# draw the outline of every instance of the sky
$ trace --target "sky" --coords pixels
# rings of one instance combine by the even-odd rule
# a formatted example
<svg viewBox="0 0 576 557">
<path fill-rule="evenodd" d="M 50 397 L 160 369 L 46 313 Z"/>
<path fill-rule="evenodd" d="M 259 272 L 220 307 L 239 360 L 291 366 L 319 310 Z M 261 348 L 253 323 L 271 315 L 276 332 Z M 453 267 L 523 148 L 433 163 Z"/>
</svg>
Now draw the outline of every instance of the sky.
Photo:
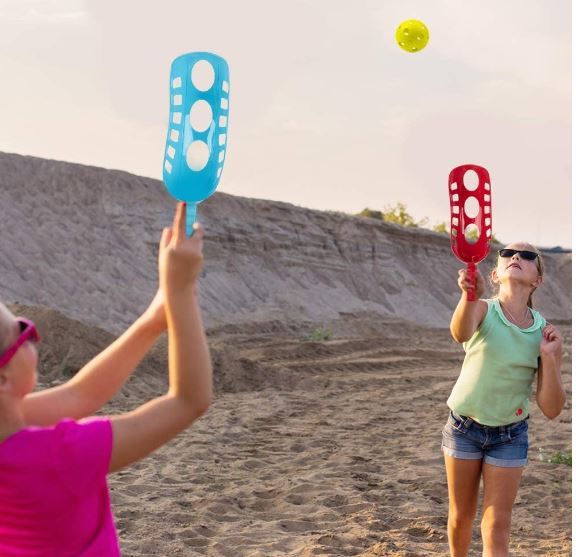
<svg viewBox="0 0 576 557">
<path fill-rule="evenodd" d="M 402 202 L 417 221 L 428 217 L 430 225 L 449 221 L 448 174 L 453 167 L 468 163 L 484 166 L 490 174 L 493 194 L 493 233 L 503 242 L 526 240 L 542 247 L 571 247 L 571 9 L 569 0 L 485 0 L 476 3 L 453 0 L 223 0 L 217 2 L 185 0 L 147 2 L 136 0 L 0 0 L 0 151 L 111 168 L 161 180 L 168 120 L 170 63 L 185 52 L 211 51 L 225 58 L 230 66 L 230 111 L 227 154 L 219 191 L 242 196 L 283 201 L 309 208 L 356 213 L 365 208 L 383 210 Z M 395 29 L 405 19 L 419 19 L 427 25 L 431 36 L 427 47 L 419 53 L 403 52 L 395 42 Z"/>
</svg>

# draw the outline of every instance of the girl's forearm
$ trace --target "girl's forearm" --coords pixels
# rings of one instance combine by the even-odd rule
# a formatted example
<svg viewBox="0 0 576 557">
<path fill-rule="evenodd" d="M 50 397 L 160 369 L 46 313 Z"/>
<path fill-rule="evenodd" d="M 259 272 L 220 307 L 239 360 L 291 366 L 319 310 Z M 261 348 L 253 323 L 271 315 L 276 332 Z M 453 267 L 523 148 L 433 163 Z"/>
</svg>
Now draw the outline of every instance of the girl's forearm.
<svg viewBox="0 0 576 557">
<path fill-rule="evenodd" d="M 202 414 L 208 407 L 212 399 L 212 367 L 210 355 L 202 321 L 197 292 L 195 288 L 169 300 L 167 306 L 168 333 L 169 343 L 169 394 L 187 401 L 194 413 Z"/>
<path fill-rule="evenodd" d="M 565 392 L 561 381 L 561 377 L 559 357 L 555 355 L 541 357 L 541 368 L 539 372 L 542 374 L 541 383 L 537 398 L 538 404 L 542 411 L 549 419 L 553 419 L 559 415 L 565 403 L 566 399 Z"/>
<path fill-rule="evenodd" d="M 474 332 L 476 327 L 474 322 L 474 318 L 476 309 L 476 305 L 481 302 L 477 301 L 467 302 L 467 294 L 463 292 L 451 319 L 450 330 L 453 337 L 457 342 L 464 342 L 470 339 Z"/>
<path fill-rule="evenodd" d="M 71 380 L 66 383 L 67 388 L 73 390 L 84 401 L 85 407 L 84 415 L 88 415 L 99 409 L 117 393 L 154 344 L 161 332 L 144 316 L 140 316 L 128 329 L 109 346 L 84 366 Z"/>
<path fill-rule="evenodd" d="M 116 394 L 154 343 L 161 331 L 149 320 L 142 316 L 107 348 L 88 363 L 69 381 L 55 387 L 32 393 L 24 399 L 24 414 L 27 424 L 45 426 L 52 425 L 64 418 L 80 419 L 96 412 Z"/>
</svg>

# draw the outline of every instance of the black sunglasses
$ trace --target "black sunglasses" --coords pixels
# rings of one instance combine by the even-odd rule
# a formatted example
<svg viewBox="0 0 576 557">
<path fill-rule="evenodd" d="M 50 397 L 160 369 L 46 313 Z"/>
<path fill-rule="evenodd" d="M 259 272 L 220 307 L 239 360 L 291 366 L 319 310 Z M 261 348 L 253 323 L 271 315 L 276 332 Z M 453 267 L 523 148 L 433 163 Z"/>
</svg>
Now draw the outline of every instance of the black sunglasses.
<svg viewBox="0 0 576 557">
<path fill-rule="evenodd" d="M 538 257 L 538 253 L 526 250 L 518 250 L 507 248 L 503 248 L 498 251 L 500 257 L 505 258 L 509 258 L 516 254 L 518 254 L 522 259 L 530 261 L 534 260 Z"/>
</svg>

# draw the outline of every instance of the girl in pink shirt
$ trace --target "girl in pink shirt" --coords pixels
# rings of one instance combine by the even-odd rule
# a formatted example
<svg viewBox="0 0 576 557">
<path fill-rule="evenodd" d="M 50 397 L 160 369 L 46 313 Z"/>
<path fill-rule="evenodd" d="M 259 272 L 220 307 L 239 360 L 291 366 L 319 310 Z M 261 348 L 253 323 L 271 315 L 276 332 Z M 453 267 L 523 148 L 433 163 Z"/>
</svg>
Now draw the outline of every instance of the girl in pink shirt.
<svg viewBox="0 0 576 557">
<path fill-rule="evenodd" d="M 163 231 L 159 249 L 159 290 L 149 308 L 125 333 L 63 385 L 34 393 L 38 359 L 35 343 L 40 340 L 35 326 L 30 320 L 14 316 L 0 303 L 0 556 L 5 557 L 112 557 L 121 555 L 112 515 L 106 476 L 143 458 L 189 426 L 208 409 L 212 396 L 212 368 L 198 303 L 197 279 L 202 268 L 202 231 L 198 225 L 191 239 L 185 236 L 184 205 L 179 203 L 172 228 Z M 168 329 L 169 388 L 166 394 L 150 401 L 131 412 L 111 417 L 85 418 L 98 410 L 118 391 L 161 333 Z"/>
</svg>

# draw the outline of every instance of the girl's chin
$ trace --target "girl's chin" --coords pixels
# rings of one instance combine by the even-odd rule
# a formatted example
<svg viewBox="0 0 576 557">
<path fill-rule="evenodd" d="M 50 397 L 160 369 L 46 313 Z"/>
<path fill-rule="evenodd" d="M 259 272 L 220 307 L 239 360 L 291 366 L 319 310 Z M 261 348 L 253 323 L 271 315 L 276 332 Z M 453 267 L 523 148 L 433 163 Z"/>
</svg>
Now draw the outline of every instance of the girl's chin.
<svg viewBox="0 0 576 557">
<path fill-rule="evenodd" d="M 522 284 L 527 287 L 532 287 L 531 281 L 524 276 L 517 275 L 511 274 L 513 275 L 505 275 L 498 281 L 502 284 L 506 284 L 505 283 L 517 285 Z"/>
</svg>

